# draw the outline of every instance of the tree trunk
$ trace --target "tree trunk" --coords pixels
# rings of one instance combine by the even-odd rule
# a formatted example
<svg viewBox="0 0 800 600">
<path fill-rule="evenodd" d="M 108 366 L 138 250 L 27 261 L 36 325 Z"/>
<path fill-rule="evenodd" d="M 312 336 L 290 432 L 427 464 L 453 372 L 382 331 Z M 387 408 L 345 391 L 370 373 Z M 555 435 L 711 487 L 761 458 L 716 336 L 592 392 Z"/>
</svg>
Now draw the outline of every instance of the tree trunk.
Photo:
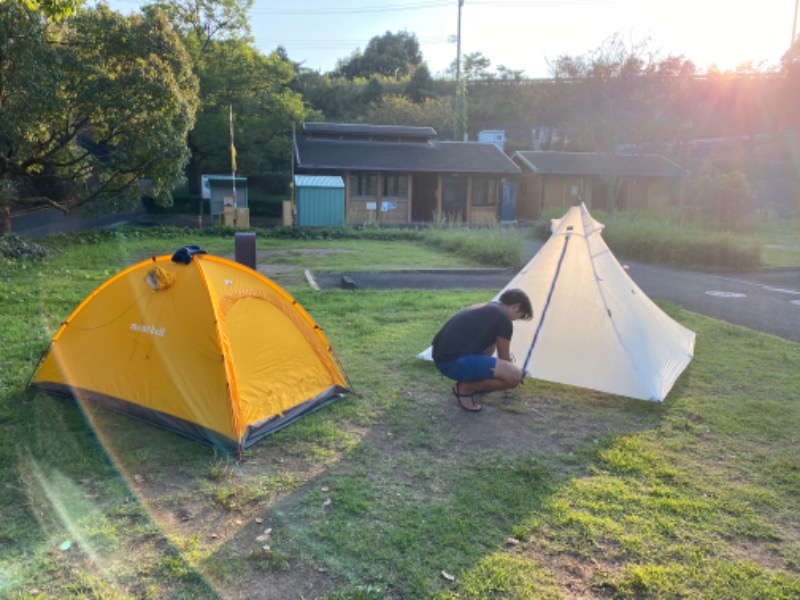
<svg viewBox="0 0 800 600">
<path fill-rule="evenodd" d="M 3 206 L 0 215 L 0 235 L 10 234 L 12 230 L 10 206 Z"/>
</svg>

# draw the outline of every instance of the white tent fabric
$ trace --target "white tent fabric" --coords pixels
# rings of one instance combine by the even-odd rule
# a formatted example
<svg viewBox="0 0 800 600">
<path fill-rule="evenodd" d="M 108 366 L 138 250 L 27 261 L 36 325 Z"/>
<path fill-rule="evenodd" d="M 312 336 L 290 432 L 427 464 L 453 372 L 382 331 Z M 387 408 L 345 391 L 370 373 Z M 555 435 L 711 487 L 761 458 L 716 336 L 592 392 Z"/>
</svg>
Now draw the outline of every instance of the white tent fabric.
<svg viewBox="0 0 800 600">
<path fill-rule="evenodd" d="M 530 297 L 534 313 L 532 321 L 515 321 L 510 349 L 516 364 L 523 369 L 527 377 L 576 386 L 649 401 L 662 401 L 693 357 L 695 333 L 674 321 L 647 297 L 628 275 L 608 248 L 601 236 L 603 225 L 592 218 L 583 203 L 570 208 L 563 218 L 552 220 L 552 236 L 534 257 L 496 296 L 495 301 L 506 289 L 521 288 Z M 418 356 L 431 361 L 431 348 Z"/>
</svg>

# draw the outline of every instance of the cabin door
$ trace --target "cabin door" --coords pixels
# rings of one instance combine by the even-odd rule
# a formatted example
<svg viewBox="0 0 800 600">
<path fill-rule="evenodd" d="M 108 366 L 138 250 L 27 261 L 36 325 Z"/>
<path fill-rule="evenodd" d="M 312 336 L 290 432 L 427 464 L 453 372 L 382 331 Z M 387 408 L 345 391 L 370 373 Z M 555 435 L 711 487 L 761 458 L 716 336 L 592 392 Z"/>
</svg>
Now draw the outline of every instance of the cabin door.
<svg viewBox="0 0 800 600">
<path fill-rule="evenodd" d="M 451 177 L 443 177 L 442 184 L 442 216 L 445 220 L 463 223 L 466 222 L 467 182 L 467 177 L 462 177 L 455 176 Z"/>
</svg>

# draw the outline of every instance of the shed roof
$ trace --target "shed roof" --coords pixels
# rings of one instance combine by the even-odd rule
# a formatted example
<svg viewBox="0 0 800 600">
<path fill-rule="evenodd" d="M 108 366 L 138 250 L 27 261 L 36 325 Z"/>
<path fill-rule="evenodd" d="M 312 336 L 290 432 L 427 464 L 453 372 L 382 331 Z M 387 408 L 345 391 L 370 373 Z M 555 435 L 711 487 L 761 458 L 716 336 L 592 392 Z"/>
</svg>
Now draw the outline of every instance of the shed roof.
<svg viewBox="0 0 800 600">
<path fill-rule="evenodd" d="M 303 132 L 307 135 L 318 135 L 350 137 L 393 138 L 417 138 L 432 139 L 436 137 L 436 131 L 430 127 L 383 125 L 328 123 L 308 122 L 303 124 Z"/>
<path fill-rule="evenodd" d="M 294 175 L 294 182 L 296 187 L 336 188 L 343 188 L 345 187 L 343 179 L 339 176 L 323 176 L 301 175 Z"/>
<path fill-rule="evenodd" d="M 677 164 L 661 155 L 653 154 L 617 154 L 613 155 L 589 152 L 517 151 L 512 157 L 528 170 L 540 174 L 585 175 L 601 175 L 613 169 L 622 176 L 677 177 L 683 175 L 683 169 Z"/>
<path fill-rule="evenodd" d="M 234 178 L 229 175 L 206 175 L 203 176 L 206 180 L 209 187 L 218 187 L 231 186 Z M 236 176 L 235 179 L 236 184 L 241 187 L 243 183 L 245 187 L 248 181 L 247 177 Z"/>
<path fill-rule="evenodd" d="M 473 142 L 444 142 L 412 143 L 299 138 L 296 142 L 296 166 L 301 169 L 401 172 L 439 172 L 452 173 L 519 174 L 522 170 L 495 145 Z"/>
</svg>

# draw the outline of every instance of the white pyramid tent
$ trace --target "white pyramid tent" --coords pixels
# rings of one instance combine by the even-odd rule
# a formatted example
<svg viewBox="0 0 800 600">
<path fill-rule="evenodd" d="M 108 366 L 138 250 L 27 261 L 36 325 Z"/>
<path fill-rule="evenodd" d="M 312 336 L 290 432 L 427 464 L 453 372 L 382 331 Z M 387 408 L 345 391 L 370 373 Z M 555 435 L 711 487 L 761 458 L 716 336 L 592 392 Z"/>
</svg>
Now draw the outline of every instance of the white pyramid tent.
<svg viewBox="0 0 800 600">
<path fill-rule="evenodd" d="M 648 298 L 628 275 L 608 248 L 601 236 L 603 225 L 592 218 L 583 203 L 570 208 L 562 219 L 552 221 L 552 236 L 532 259 L 495 298 L 508 288 L 521 288 L 530 297 L 534 313 L 532 321 L 515 321 L 510 351 L 527 377 L 577 386 L 648 401 L 662 401 L 693 357 L 695 334 L 673 320 Z M 429 349 L 418 356 L 431 360 Z"/>
</svg>

